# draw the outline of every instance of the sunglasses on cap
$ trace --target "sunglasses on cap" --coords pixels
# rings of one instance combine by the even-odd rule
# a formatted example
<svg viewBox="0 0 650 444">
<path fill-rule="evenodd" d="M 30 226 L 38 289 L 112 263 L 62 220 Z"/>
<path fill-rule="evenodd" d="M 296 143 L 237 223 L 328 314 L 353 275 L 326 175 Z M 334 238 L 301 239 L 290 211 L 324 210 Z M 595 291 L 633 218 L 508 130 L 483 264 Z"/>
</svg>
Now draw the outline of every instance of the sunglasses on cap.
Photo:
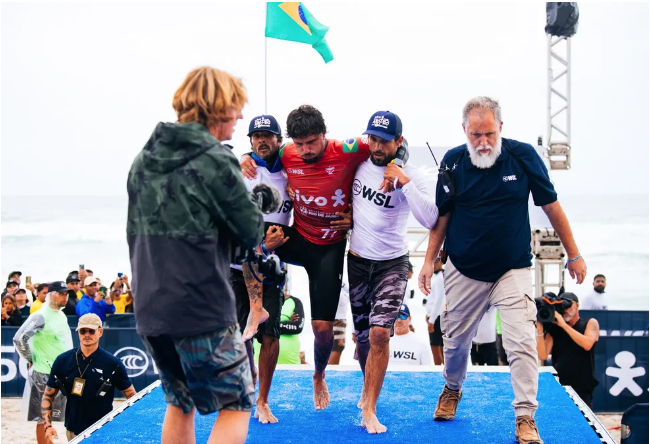
<svg viewBox="0 0 650 444">
<path fill-rule="evenodd" d="M 82 335 L 88 334 L 93 335 L 97 332 L 96 331 L 95 329 L 85 328 L 81 328 L 80 330 L 79 328 L 79 333 Z"/>
<path fill-rule="evenodd" d="M 399 319 L 403 320 L 407 320 L 409 316 L 408 315 L 403 313 L 399 313 L 398 316 Z"/>
</svg>

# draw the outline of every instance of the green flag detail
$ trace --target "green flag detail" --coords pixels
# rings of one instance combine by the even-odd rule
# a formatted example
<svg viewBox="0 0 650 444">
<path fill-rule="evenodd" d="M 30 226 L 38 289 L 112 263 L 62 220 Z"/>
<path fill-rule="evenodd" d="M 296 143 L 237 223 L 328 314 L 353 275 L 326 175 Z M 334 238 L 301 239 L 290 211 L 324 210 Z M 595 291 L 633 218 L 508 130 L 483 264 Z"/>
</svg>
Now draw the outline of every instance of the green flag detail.
<svg viewBox="0 0 650 444">
<path fill-rule="evenodd" d="M 267 2 L 267 11 L 265 35 L 267 37 L 309 44 L 318 52 L 326 63 L 333 60 L 333 54 L 324 38 L 330 27 L 320 24 L 301 2 Z"/>
</svg>

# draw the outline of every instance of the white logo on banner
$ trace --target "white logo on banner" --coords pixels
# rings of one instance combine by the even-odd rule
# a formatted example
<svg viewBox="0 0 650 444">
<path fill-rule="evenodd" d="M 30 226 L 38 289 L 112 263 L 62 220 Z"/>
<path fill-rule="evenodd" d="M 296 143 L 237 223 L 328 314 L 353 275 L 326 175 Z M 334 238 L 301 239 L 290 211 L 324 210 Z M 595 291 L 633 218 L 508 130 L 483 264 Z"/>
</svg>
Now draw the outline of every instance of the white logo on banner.
<svg viewBox="0 0 650 444">
<path fill-rule="evenodd" d="M 146 354 L 140 349 L 133 347 L 123 347 L 115 352 L 114 356 L 120 358 L 127 371 L 127 375 L 132 378 L 142 375 L 147 369 L 149 365 L 149 360 Z"/>
<path fill-rule="evenodd" d="M 619 396 L 626 388 L 635 396 L 639 396 L 643 393 L 643 389 L 638 385 L 634 378 L 645 375 L 646 371 L 643 367 L 633 367 L 636 362 L 636 358 L 634 354 L 628 351 L 620 351 L 615 357 L 615 362 L 618 367 L 607 367 L 606 371 L 606 375 L 617 378 L 619 379 L 609 390 L 610 394 L 614 396 Z"/>
</svg>

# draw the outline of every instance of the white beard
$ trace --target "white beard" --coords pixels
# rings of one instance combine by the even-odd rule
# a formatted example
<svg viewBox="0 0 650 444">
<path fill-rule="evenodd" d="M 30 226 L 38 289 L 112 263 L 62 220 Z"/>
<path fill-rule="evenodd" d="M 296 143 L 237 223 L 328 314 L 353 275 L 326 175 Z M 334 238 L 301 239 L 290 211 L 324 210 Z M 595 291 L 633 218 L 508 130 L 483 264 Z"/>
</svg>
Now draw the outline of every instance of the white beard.
<svg viewBox="0 0 650 444">
<path fill-rule="evenodd" d="M 487 169 L 493 166 L 501 153 L 502 142 L 500 134 L 494 147 L 488 146 L 490 145 L 473 147 L 468 138 L 466 143 L 470 156 L 471 161 L 474 166 L 480 169 Z M 489 148 L 490 152 L 487 154 L 481 154 L 477 151 Z"/>
</svg>

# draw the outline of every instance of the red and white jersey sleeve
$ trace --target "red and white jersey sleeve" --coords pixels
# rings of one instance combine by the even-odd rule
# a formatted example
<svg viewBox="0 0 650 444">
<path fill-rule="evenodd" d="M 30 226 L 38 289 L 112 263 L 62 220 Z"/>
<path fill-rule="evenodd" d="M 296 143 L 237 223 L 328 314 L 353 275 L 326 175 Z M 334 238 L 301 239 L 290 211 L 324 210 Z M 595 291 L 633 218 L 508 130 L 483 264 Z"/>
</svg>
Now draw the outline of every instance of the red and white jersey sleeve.
<svg viewBox="0 0 650 444">
<path fill-rule="evenodd" d="M 305 163 L 300 157 L 294 144 L 290 143 L 281 148 L 280 157 L 291 187 L 295 193 L 294 208 L 294 227 L 309 241 L 321 245 L 337 243 L 345 238 L 346 231 L 331 230 L 330 225 L 331 221 L 340 218 L 335 213 L 347 211 L 350 207 L 352 184 L 357 166 L 369 157 L 369 148 L 366 138 L 357 138 L 344 141 L 328 140 L 325 152 L 317 162 L 312 164 Z"/>
</svg>

